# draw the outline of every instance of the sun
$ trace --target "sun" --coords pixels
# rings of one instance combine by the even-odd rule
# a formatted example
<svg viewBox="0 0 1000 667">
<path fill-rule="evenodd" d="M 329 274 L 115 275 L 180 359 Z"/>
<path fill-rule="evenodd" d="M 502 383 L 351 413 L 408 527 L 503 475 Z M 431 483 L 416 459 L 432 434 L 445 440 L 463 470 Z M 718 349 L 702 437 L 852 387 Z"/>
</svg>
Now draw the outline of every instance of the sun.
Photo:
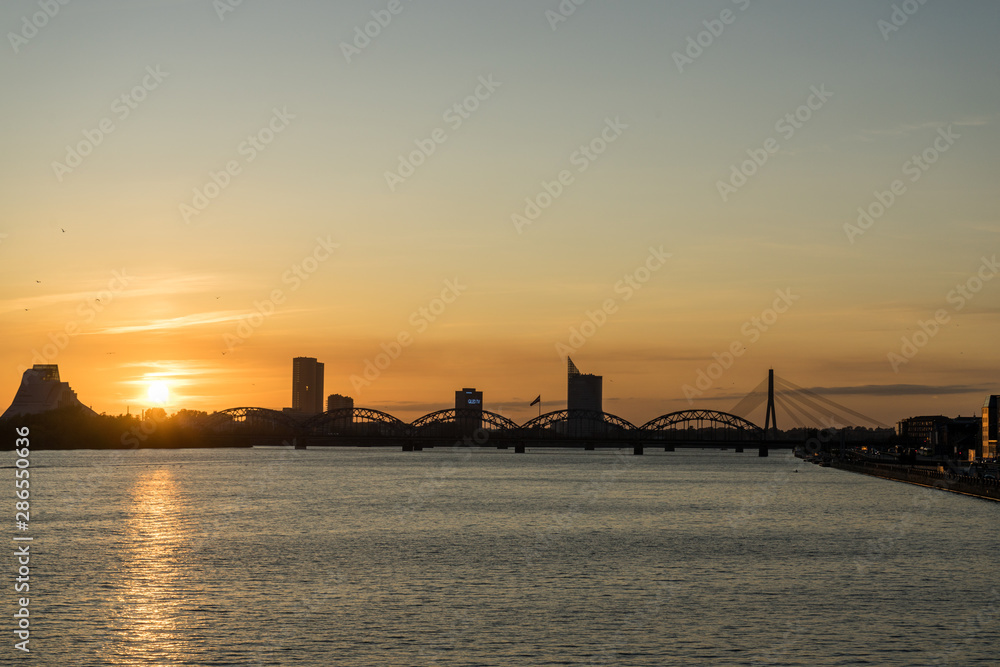
<svg viewBox="0 0 1000 667">
<path fill-rule="evenodd" d="M 169 388 L 165 382 L 159 381 L 155 381 L 150 384 L 148 390 L 148 398 L 154 403 L 161 406 L 166 404 L 168 402 L 170 394 Z"/>
</svg>

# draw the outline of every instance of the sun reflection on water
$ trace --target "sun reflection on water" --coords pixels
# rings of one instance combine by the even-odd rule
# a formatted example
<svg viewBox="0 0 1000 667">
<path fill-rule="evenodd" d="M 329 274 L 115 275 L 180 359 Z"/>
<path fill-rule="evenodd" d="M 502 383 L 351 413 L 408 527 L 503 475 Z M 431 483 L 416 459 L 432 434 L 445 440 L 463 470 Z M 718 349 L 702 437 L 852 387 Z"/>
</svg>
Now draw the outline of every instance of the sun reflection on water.
<svg viewBox="0 0 1000 667">
<path fill-rule="evenodd" d="M 113 632 L 101 651 L 108 664 L 128 665 L 154 660 L 159 664 L 170 664 L 185 657 L 180 649 L 191 639 L 178 629 L 185 584 L 181 577 L 184 554 L 182 538 L 184 517 L 178 482 L 170 469 L 163 468 L 141 474 L 132 489 L 119 544 L 120 549 L 116 579 L 118 583 L 114 616 L 111 623 Z"/>
</svg>

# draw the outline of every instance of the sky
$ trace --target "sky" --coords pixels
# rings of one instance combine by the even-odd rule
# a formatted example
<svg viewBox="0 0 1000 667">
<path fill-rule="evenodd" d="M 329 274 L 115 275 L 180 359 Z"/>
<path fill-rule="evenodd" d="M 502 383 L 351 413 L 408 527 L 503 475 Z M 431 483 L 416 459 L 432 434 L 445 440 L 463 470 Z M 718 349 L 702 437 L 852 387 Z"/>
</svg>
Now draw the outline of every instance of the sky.
<svg viewBox="0 0 1000 667">
<path fill-rule="evenodd" d="M 1000 209 L 995 193 L 1000 151 L 1000 4 L 987 0 L 940 0 L 480 1 L 9 0 L 0 6 L 0 75 L 5 84 L 0 146 L 0 403 L 12 400 L 26 366 L 54 362 L 85 404 L 112 415 L 147 408 L 214 410 L 290 406 L 292 357 L 312 356 L 326 364 L 325 389 L 407 420 L 452 405 L 456 388 L 482 389 L 485 407 L 522 423 L 538 413 L 529 403 L 540 394 L 544 411 L 565 407 L 567 354 L 585 372 L 604 376 L 604 410 L 640 424 L 666 413 L 693 408 L 729 410 L 773 369 L 777 375 L 888 424 L 919 414 L 974 415 L 997 385 Z"/>
</svg>

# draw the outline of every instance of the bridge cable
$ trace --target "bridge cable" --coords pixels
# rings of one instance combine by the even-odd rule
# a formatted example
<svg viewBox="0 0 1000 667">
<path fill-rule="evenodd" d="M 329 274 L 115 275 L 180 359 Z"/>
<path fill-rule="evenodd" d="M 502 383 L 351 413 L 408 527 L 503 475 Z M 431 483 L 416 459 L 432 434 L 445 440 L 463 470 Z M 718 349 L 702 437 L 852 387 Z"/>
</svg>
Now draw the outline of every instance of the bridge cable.
<svg viewBox="0 0 1000 667">
<path fill-rule="evenodd" d="M 796 405 L 809 416 L 811 420 L 817 423 L 822 423 L 824 417 L 837 421 L 841 419 L 840 415 L 833 413 L 827 408 L 822 407 L 809 399 L 791 390 L 784 392 L 785 399 Z M 851 420 L 842 420 L 848 422 Z"/>
<path fill-rule="evenodd" d="M 793 421 L 800 427 L 805 428 L 805 423 L 799 417 L 797 413 L 798 411 L 793 412 L 790 405 L 787 405 L 783 398 L 776 394 L 775 399 L 776 405 L 781 408 L 784 413 L 792 418 Z"/>
<path fill-rule="evenodd" d="M 767 378 L 755 388 L 735 405 L 729 412 L 735 415 L 746 419 L 748 415 L 758 408 L 767 399 Z"/>
<path fill-rule="evenodd" d="M 784 378 L 780 378 L 782 383 L 792 388 L 797 391 L 801 401 L 803 395 L 807 396 L 832 406 L 838 410 L 845 412 L 866 422 L 871 423 L 883 428 L 888 428 L 887 425 L 881 422 L 824 397 L 817 393 L 799 386 L 791 382 Z"/>
</svg>

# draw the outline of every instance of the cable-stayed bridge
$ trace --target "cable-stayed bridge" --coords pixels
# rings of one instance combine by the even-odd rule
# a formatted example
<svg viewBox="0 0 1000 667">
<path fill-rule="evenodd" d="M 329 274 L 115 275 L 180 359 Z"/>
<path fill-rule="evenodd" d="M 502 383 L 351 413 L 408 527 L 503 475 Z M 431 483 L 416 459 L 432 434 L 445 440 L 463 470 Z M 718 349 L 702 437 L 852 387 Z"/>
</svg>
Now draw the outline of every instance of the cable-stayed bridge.
<svg viewBox="0 0 1000 667">
<path fill-rule="evenodd" d="M 272 445 L 364 447 L 400 447 L 405 451 L 417 451 L 435 446 L 492 447 L 523 452 L 528 448 L 630 448 L 639 455 L 647 448 L 661 448 L 669 452 L 679 448 L 756 449 L 765 457 L 770 449 L 790 449 L 804 443 L 780 437 L 775 421 L 778 407 L 800 427 L 809 421 L 827 430 L 856 425 L 886 426 L 820 395 L 775 376 L 771 370 L 769 377 L 729 411 L 694 409 L 664 414 L 639 426 L 610 413 L 582 410 L 562 410 L 545 413 L 520 425 L 499 414 L 484 410 L 454 409 L 436 411 L 409 423 L 381 411 L 368 408 L 340 409 L 306 417 L 262 408 L 233 408 L 211 414 L 201 423 L 201 430 L 215 440 L 237 445 Z M 746 417 L 766 402 L 765 423 L 762 427 Z"/>
</svg>

